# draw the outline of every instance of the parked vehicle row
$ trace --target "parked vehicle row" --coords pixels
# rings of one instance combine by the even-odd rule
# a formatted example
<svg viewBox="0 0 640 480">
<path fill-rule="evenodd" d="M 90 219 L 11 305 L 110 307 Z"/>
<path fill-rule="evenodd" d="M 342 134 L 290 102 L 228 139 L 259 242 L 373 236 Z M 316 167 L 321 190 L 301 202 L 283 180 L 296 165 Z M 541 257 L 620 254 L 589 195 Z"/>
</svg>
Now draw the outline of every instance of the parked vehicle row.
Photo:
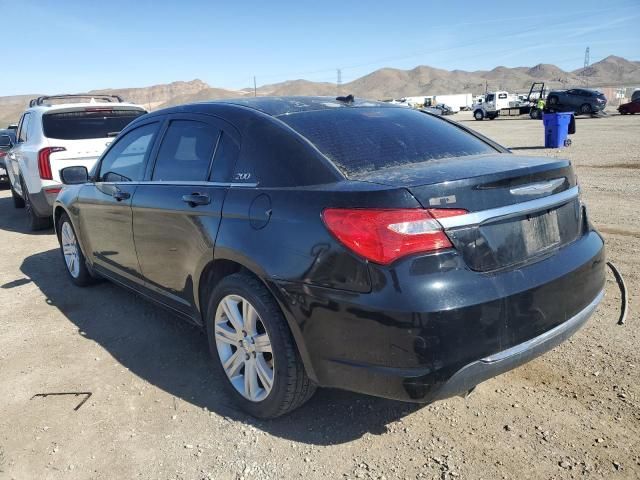
<svg viewBox="0 0 640 480">
<path fill-rule="evenodd" d="M 349 97 L 263 97 L 183 105 L 138 116 L 111 142 L 92 170 L 80 163 L 61 169 L 60 179 L 66 184 L 54 202 L 53 213 L 64 266 L 72 282 L 83 287 L 103 277 L 129 288 L 204 328 L 215 367 L 236 403 L 252 415 L 269 418 L 288 413 L 308 400 L 317 386 L 335 387 L 389 398 L 426 403 L 468 391 L 481 382 L 528 361 L 565 340 L 585 323 L 603 296 L 605 269 L 604 242 L 590 223 L 570 161 L 514 155 L 496 143 L 446 118 L 389 104 L 359 100 Z"/>
<path fill-rule="evenodd" d="M 475 104 L 473 108 L 473 113 L 475 120 L 487 119 L 492 120 L 500 116 L 515 116 L 528 115 L 533 119 L 542 119 L 543 113 L 554 112 L 572 112 L 576 114 L 591 115 L 601 112 L 605 109 L 607 101 L 605 96 L 599 91 L 586 89 L 553 90 L 545 94 L 545 84 L 541 82 L 534 82 L 530 88 L 529 94 L 525 97 L 512 95 L 505 91 L 488 92 L 481 101 Z"/>
<path fill-rule="evenodd" d="M 105 96 L 64 95 L 60 96 L 40 97 L 31 101 L 30 106 L 21 116 L 16 133 L 11 139 L 10 150 L 5 157 L 7 174 L 10 182 L 14 205 L 19 208 L 25 208 L 31 230 L 37 230 L 51 226 L 53 203 L 62 186 L 59 176 L 60 169 L 66 166 L 82 165 L 90 169 L 107 146 L 120 131 L 135 118 L 147 112 L 142 107 L 122 102 L 119 97 Z M 55 105 L 54 100 L 63 102 Z"/>
</svg>

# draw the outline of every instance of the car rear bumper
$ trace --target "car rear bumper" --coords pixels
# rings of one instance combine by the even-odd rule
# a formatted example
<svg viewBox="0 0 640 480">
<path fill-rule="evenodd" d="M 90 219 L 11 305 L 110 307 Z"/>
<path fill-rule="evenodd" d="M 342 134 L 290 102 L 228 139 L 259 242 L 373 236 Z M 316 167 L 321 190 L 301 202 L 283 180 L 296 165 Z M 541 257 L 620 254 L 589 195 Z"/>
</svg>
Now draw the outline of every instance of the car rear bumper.
<svg viewBox="0 0 640 480">
<path fill-rule="evenodd" d="M 59 188 L 54 186 L 48 186 L 40 191 L 33 193 L 29 192 L 29 198 L 36 214 L 41 217 L 50 217 L 53 215 L 52 211 L 55 200 L 59 192 Z M 47 191 L 47 189 L 52 189 L 51 191 Z"/>
<path fill-rule="evenodd" d="M 588 318 L 601 298 L 605 280 L 604 244 L 598 233 L 590 230 L 583 237 L 549 257 L 529 265 L 500 272 L 480 273 L 469 270 L 455 253 L 406 260 L 388 268 L 371 268 L 373 291 L 365 294 L 332 290 L 297 284 L 280 284 L 278 297 L 288 318 L 311 377 L 321 386 L 334 387 L 389 398 L 423 403 L 445 398 L 470 389 L 480 382 L 518 366 L 554 347 L 576 331 Z"/>
<path fill-rule="evenodd" d="M 528 362 L 562 343 L 580 329 L 587 321 L 594 312 L 604 295 L 603 290 L 585 308 L 568 320 L 536 337 L 497 353 L 468 364 L 458 371 L 439 388 L 422 397 L 428 401 L 433 401 L 447 398 L 467 392 L 481 382 L 506 372 Z M 418 390 L 422 388 L 421 381 L 415 379 L 405 379 L 406 386 Z"/>
</svg>

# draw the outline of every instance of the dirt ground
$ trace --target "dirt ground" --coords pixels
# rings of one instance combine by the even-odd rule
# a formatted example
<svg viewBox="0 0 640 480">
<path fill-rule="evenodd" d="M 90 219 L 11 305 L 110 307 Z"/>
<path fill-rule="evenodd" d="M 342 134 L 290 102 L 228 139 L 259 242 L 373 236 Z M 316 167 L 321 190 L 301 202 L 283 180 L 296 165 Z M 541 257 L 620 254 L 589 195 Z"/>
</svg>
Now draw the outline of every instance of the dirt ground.
<svg viewBox="0 0 640 480">
<path fill-rule="evenodd" d="M 640 116 L 611 116 L 599 119 L 578 119 L 572 147 L 562 150 L 544 150 L 541 122 L 519 119 L 474 122 L 466 112 L 454 117 L 521 154 L 569 157 L 575 164 L 592 220 L 606 237 L 608 256 L 621 270 L 629 287 L 631 312 L 626 326 L 616 326 L 619 310 L 619 293 L 612 276 L 608 281 L 606 297 L 586 327 L 566 343 L 529 364 L 480 385 L 468 399 L 456 398 L 422 407 L 332 390 L 322 390 L 305 406 L 289 416 L 272 421 L 257 421 L 235 410 L 220 390 L 220 379 L 212 376 L 205 339 L 200 332 L 129 292 L 105 282 L 89 289 L 77 289 L 67 280 L 52 232 L 28 233 L 21 210 L 14 210 L 8 190 L 0 192 L 0 305 L 0 479 L 125 479 L 341 479 L 345 478 L 406 479 L 640 478 L 640 267 Z M 77 410 L 73 410 L 86 395 L 31 397 L 42 392 L 92 392 L 90 398 Z"/>
</svg>

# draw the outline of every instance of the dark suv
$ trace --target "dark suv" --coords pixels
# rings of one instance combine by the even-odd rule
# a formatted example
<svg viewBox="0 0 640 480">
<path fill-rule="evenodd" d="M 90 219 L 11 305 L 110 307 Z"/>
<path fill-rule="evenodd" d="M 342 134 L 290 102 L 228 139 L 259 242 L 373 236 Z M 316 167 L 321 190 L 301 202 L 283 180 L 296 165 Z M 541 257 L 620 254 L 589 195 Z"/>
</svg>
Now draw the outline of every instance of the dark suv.
<svg viewBox="0 0 640 480">
<path fill-rule="evenodd" d="M 566 90 L 555 90 L 548 93 L 547 100 L 547 106 L 549 109 L 563 111 L 571 111 L 581 114 L 595 114 L 605 109 L 607 101 L 605 95 L 598 91 L 587 89 L 576 89 Z"/>
<path fill-rule="evenodd" d="M 603 296 L 605 259 L 602 239 L 588 221 L 570 161 L 516 156 L 486 138 L 440 117 L 384 103 L 319 97 L 257 98 L 186 105 L 154 112 L 134 120 L 109 147 L 90 174 L 82 167 L 68 167 L 60 173 L 66 185 L 53 206 L 56 228 L 66 269 L 75 285 L 87 285 L 102 276 L 141 293 L 205 329 L 216 368 L 240 407 L 258 417 L 275 417 L 302 405 L 320 385 L 409 401 L 430 402 L 470 390 L 480 382 L 526 362 L 563 341 L 585 322 Z"/>
</svg>

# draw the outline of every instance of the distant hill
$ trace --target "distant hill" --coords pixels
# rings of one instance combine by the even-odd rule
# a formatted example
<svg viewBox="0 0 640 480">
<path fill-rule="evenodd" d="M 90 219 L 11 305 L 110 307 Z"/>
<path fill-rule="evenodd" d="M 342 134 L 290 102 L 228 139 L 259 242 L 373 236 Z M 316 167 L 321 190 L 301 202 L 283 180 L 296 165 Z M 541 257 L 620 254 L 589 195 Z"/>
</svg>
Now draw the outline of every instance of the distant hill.
<svg viewBox="0 0 640 480">
<path fill-rule="evenodd" d="M 459 70 L 450 71 L 427 66 L 418 66 L 409 70 L 382 68 L 341 86 L 341 94 L 352 93 L 359 97 L 378 99 L 400 98 L 406 96 L 412 96 L 470 92 L 476 94 L 489 90 L 506 90 L 512 92 L 526 92 L 533 81 L 544 81 L 549 88 L 568 88 L 572 86 L 583 86 L 586 82 L 590 87 L 619 86 L 640 86 L 640 62 L 627 60 L 616 56 L 610 56 L 588 67 L 567 72 L 554 65 L 540 64 L 530 67 L 519 67 L 511 68 L 500 66 L 488 71 L 476 71 L 470 72 Z M 125 100 L 140 104 L 150 110 L 185 103 L 214 99 L 239 97 L 253 95 L 253 89 L 233 90 L 212 87 L 203 81 L 197 80 L 183 81 L 138 88 L 106 89 L 93 90 L 88 93 L 104 93 L 121 95 Z M 334 83 L 314 82 L 301 79 L 260 86 L 257 90 L 258 95 L 336 95 L 338 89 Z M 17 121 L 31 98 L 39 95 L 0 96 L 0 126 Z"/>
</svg>

